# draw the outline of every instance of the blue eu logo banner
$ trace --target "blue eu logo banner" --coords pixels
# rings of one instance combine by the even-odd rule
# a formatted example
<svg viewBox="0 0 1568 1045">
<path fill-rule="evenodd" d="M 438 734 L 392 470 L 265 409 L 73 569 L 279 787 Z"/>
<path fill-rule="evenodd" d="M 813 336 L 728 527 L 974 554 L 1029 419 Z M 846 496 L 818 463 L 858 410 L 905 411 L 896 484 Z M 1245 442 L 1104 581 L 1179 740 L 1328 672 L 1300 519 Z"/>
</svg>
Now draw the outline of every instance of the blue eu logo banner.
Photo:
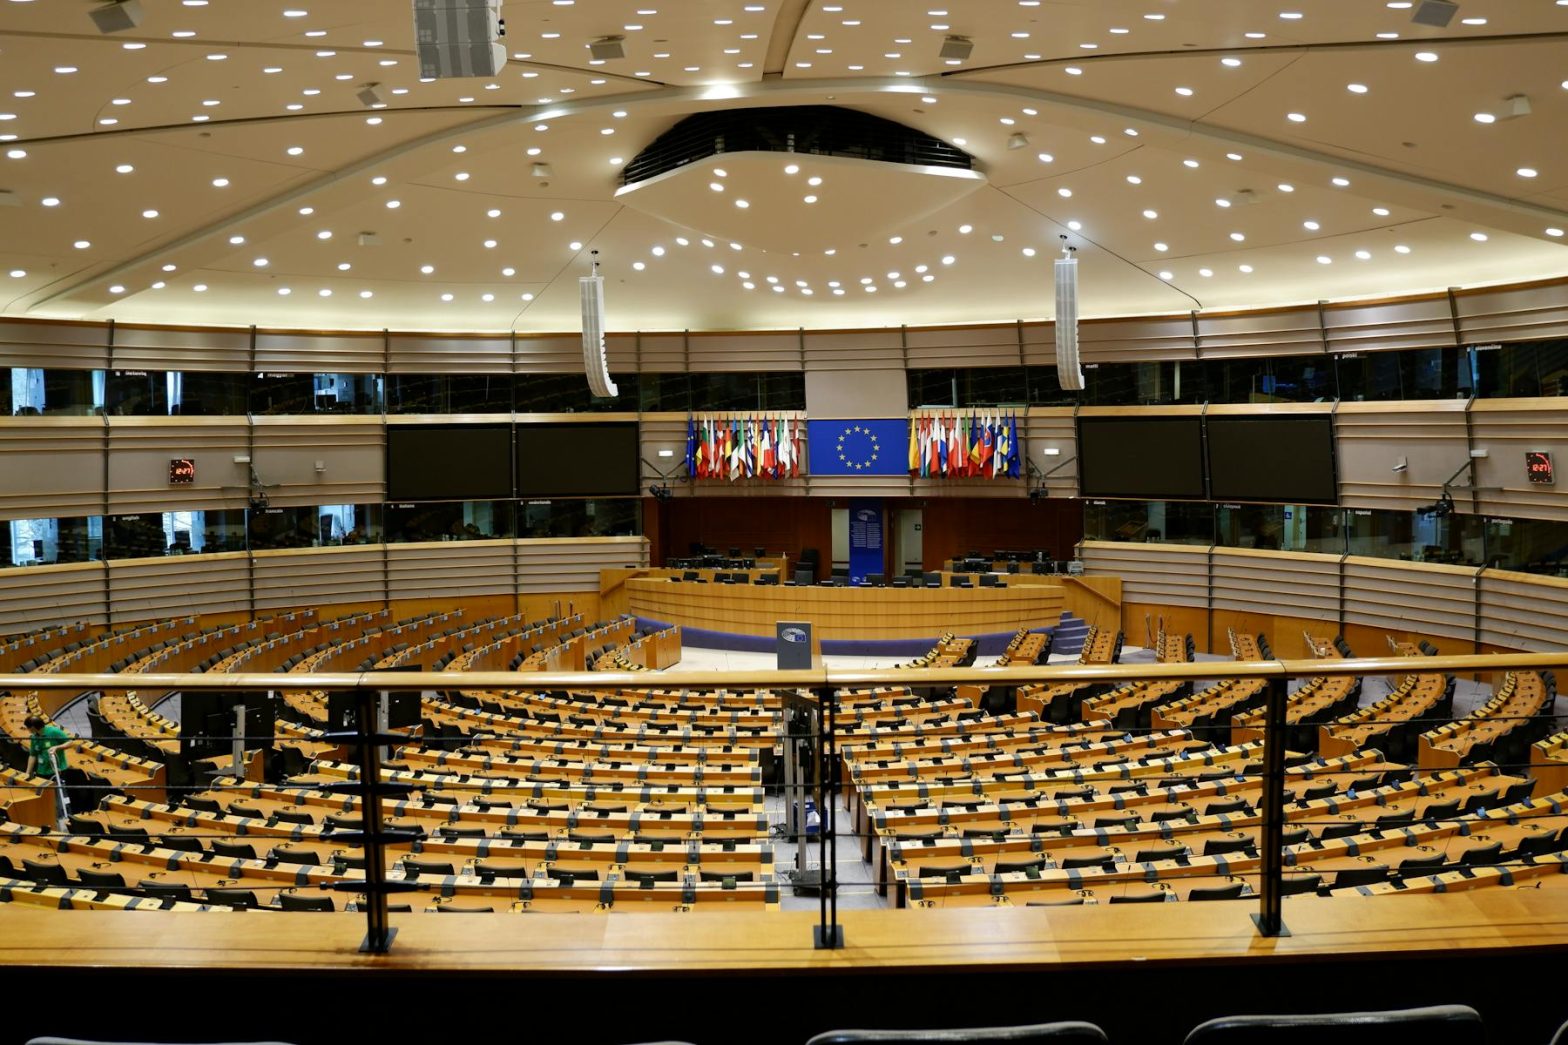
<svg viewBox="0 0 1568 1045">
<path fill-rule="evenodd" d="M 808 422 L 808 466 L 812 476 L 868 475 L 873 476 L 907 475 L 908 469 L 908 419 L 895 419 L 843 420 L 813 420 Z"/>
</svg>

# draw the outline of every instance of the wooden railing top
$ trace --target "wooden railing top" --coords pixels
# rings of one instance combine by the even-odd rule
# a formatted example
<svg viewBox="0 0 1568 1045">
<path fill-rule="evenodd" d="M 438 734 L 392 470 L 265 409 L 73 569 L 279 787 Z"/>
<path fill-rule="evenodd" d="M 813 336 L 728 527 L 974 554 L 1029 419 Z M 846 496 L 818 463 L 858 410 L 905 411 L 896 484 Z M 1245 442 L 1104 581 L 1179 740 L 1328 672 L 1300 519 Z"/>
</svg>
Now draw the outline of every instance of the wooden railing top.
<svg viewBox="0 0 1568 1045">
<path fill-rule="evenodd" d="M 824 668 L 790 671 L 769 670 L 626 672 L 427 672 L 423 673 L 367 672 L 328 674 L 273 673 L 201 674 L 0 674 L 0 691 L 61 690 L 138 690 L 313 689 L 317 690 L 550 689 L 656 688 L 667 689 L 767 688 L 796 689 L 974 684 L 1011 685 L 1060 682 L 1123 682 L 1135 680 L 1286 679 L 1312 676 L 1450 674 L 1568 668 L 1568 650 L 1551 653 L 1319 660 L 1218 661 L 1136 665 L 1074 665 L 903 669 L 856 669 Z"/>
</svg>

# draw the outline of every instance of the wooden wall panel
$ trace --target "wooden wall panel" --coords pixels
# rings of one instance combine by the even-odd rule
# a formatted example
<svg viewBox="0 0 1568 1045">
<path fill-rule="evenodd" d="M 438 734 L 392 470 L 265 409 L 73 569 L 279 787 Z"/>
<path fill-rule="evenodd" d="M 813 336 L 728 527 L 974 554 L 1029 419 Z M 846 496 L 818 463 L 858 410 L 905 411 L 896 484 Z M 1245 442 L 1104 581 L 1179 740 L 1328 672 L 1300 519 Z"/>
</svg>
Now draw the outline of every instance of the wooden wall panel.
<svg viewBox="0 0 1568 1045">
<path fill-rule="evenodd" d="M 483 336 L 391 334 L 387 343 L 388 373 L 448 373 L 487 374 L 510 373 L 513 369 L 513 340 L 507 336 Z M 574 358 L 575 369 L 581 370 L 580 339 L 575 342 L 579 350 Z M 538 370 L 540 367 L 523 367 L 524 370 Z"/>
<path fill-rule="evenodd" d="M 690 371 L 695 372 L 758 371 L 764 372 L 799 371 L 803 369 L 802 337 L 798 331 L 776 331 L 770 332 L 719 334 L 691 334 L 686 344 Z"/>
<path fill-rule="evenodd" d="M 387 597 L 383 546 L 350 546 L 344 547 L 253 552 L 254 604 L 258 612 L 331 603 L 384 603 Z"/>
<path fill-rule="evenodd" d="M 1063 407 L 1034 407 L 1020 418 L 1024 431 L 1024 444 L 1028 459 L 1045 479 L 1031 479 L 1030 486 L 1043 485 L 1051 497 L 1076 497 L 1078 493 L 1076 426 L 1073 408 Z M 1047 450 L 1060 451 L 1054 454 L 1046 454 Z"/>
<path fill-rule="evenodd" d="M 1079 324 L 1079 346 L 1083 362 L 1090 363 L 1183 360 L 1197 358 L 1197 348 L 1191 315 L 1184 314 L 1176 316 L 1162 316 L 1085 320 Z"/>
<path fill-rule="evenodd" d="M 50 417 L 0 418 L 0 519 L 71 517 L 102 514 L 106 432 L 102 418 Z"/>
<path fill-rule="evenodd" d="M 249 555 L 241 552 L 219 554 L 111 561 L 108 565 L 109 588 L 112 599 L 112 623 L 163 619 L 184 614 L 216 614 L 249 611 Z"/>
<path fill-rule="evenodd" d="M 687 341 L 685 333 L 675 334 L 639 334 L 639 368 L 640 372 L 657 373 L 686 372 L 689 368 L 687 361 Z"/>
<path fill-rule="evenodd" d="M 925 328 L 910 328 L 906 331 L 907 365 L 910 369 L 959 367 L 1015 367 L 1023 364 L 1019 325 L 988 325 L 977 326 Z"/>
<path fill-rule="evenodd" d="M 43 626 L 79 622 L 91 625 L 108 624 L 105 566 L 101 563 L 83 563 L 45 567 L 27 567 L 0 569 L 0 632 L 9 634 L 30 631 Z"/>
<path fill-rule="evenodd" d="M 1021 325 L 1020 333 L 1024 363 L 1029 366 L 1048 365 L 1055 365 L 1055 322 L 1045 321 L 1043 322 L 1026 322 Z"/>
<path fill-rule="evenodd" d="M 233 456 L 250 454 L 247 419 L 243 417 L 211 418 L 159 418 L 117 417 L 109 418 L 108 514 L 167 511 L 173 509 L 206 510 L 244 508 L 248 501 L 249 477 L 247 466 L 234 464 Z M 168 481 L 171 459 L 191 458 L 196 464 L 196 480 L 191 485 L 171 486 Z"/>
<path fill-rule="evenodd" d="M 904 366 L 902 331 L 894 329 L 850 332 L 820 332 L 806 331 L 803 335 L 802 359 L 805 370 L 812 371 L 900 369 Z"/>
<path fill-rule="evenodd" d="M 1323 323 L 1330 350 L 1337 353 L 1403 350 L 1420 348 L 1453 347 L 1459 345 L 1447 294 L 1437 294 L 1373 303 L 1350 302 L 1323 306 Z"/>
<path fill-rule="evenodd" d="M 1524 461 L 1526 451 L 1551 451 L 1554 461 L 1568 463 L 1568 412 L 1563 411 L 1561 399 L 1497 399 L 1474 401 L 1470 412 L 1473 446 L 1487 451 L 1488 457 L 1475 460 L 1480 514 L 1539 519 L 1568 520 L 1568 500 L 1559 486 L 1531 484 L 1526 477 Z M 1469 491 L 1456 489 L 1455 497 L 1466 511 L 1470 510 Z"/>
<path fill-rule="evenodd" d="M 944 561 L 975 551 L 987 554 L 1000 550 L 1045 550 L 1053 560 L 1067 560 L 1082 537 L 1082 502 L 1058 499 L 991 501 L 967 498 L 930 498 L 922 502 L 923 569 L 933 571 L 942 569 Z"/>
<path fill-rule="evenodd" d="M 693 544 L 717 548 L 722 553 L 735 546 L 749 557 L 757 547 L 764 547 L 770 554 L 787 553 L 792 563 L 797 562 L 803 548 L 817 548 L 825 567 L 832 554 L 831 502 L 822 498 L 792 498 L 784 501 L 731 496 L 715 496 L 669 502 L 664 517 L 665 531 L 657 555 L 657 562 L 688 556 Z"/>
<path fill-rule="evenodd" d="M 1246 612 L 1217 608 L 1212 612 L 1210 624 L 1212 653 L 1230 655 L 1229 639 L 1232 632 L 1238 635 L 1264 636 L 1274 657 L 1282 659 L 1310 659 L 1313 655 L 1304 636 L 1308 633 L 1319 640 L 1332 640 L 1340 631 L 1338 621 L 1273 615 L 1262 612 Z"/>
<path fill-rule="evenodd" d="M 638 369 L 639 336 L 633 333 L 605 335 L 605 352 L 608 368 L 612 374 L 631 373 Z M 579 361 L 581 360 L 579 338 Z"/>
<path fill-rule="evenodd" d="M 382 332 L 359 333 L 333 333 L 270 331 L 257 331 L 255 345 L 255 368 L 262 372 L 333 373 L 369 374 L 382 372 L 385 366 L 387 351 L 387 336 Z"/>
<path fill-rule="evenodd" d="M 1200 313 L 1197 320 L 1198 334 L 1198 355 L 1203 358 L 1225 358 L 1321 354 L 1325 351 L 1316 306 L 1255 312 Z"/>
<path fill-rule="evenodd" d="M 1228 648 L 1215 651 L 1209 649 L 1210 622 L 1208 609 L 1139 602 L 1123 604 L 1121 628 L 1127 645 L 1146 646 L 1150 632 L 1157 634 L 1162 620 L 1167 632 L 1192 636 L 1198 652 L 1228 652 Z M 1224 644 L 1223 632 L 1219 641 Z"/>
<path fill-rule="evenodd" d="M 272 504 L 279 506 L 378 503 L 385 500 L 385 429 L 379 419 L 340 417 L 281 417 L 259 416 L 254 419 L 253 467 L 263 483 L 280 487 L 267 493 Z M 241 466 L 235 466 L 235 475 L 242 475 Z"/>
<path fill-rule="evenodd" d="M 387 592 L 391 600 L 449 598 L 460 601 L 466 596 L 491 594 L 499 590 L 510 590 L 513 573 L 513 540 L 502 540 L 449 542 L 388 545 L 387 550 Z"/>
<path fill-rule="evenodd" d="M 592 592 L 596 598 L 600 588 L 599 571 L 603 569 L 646 567 L 649 563 L 648 541 L 641 537 L 606 537 L 569 540 L 527 540 L 515 542 L 517 591 L 524 593 L 561 592 Z"/>
<path fill-rule="evenodd" d="M 114 330 L 110 365 L 115 369 L 244 372 L 252 370 L 250 330 L 140 327 L 117 325 Z"/>
<path fill-rule="evenodd" d="M 1465 400 L 1397 403 L 1340 403 L 1335 418 L 1341 503 L 1346 507 L 1409 511 L 1437 500 L 1445 480 L 1468 459 L 1469 447 L 1466 429 Z M 1408 460 L 1408 469 L 1400 473 L 1392 470 L 1401 457 Z"/>
<path fill-rule="evenodd" d="M 1391 631 L 1405 630 L 1469 641 L 1474 637 L 1477 593 L 1476 571 L 1471 568 L 1375 559 L 1351 556 L 1344 561 L 1344 623 L 1359 624 Z"/>
<path fill-rule="evenodd" d="M 1455 291 L 1455 303 L 1463 343 L 1472 344 L 1563 338 L 1568 337 L 1568 280 L 1557 279 L 1523 286 Z"/>
<path fill-rule="evenodd" d="M 1544 652 L 1568 649 L 1568 582 L 1558 578 L 1488 569 L 1482 573 L 1480 581 L 1481 630 L 1479 639 L 1483 643 L 1513 649 Z"/>
<path fill-rule="evenodd" d="M 1214 548 L 1212 569 L 1213 608 L 1247 614 L 1282 614 L 1302 619 L 1337 622 L 1339 616 L 1340 556 Z"/>
<path fill-rule="evenodd" d="M 0 368 L 22 367 L 37 368 L 107 369 L 109 356 L 109 335 L 107 326 L 102 324 L 8 319 L 0 322 Z"/>
<path fill-rule="evenodd" d="M 1120 576 L 1123 580 L 1123 597 L 1125 602 L 1204 608 L 1209 607 L 1209 548 L 1168 544 L 1142 544 L 1085 541 L 1080 544 L 1080 554 L 1088 574 Z"/>
</svg>

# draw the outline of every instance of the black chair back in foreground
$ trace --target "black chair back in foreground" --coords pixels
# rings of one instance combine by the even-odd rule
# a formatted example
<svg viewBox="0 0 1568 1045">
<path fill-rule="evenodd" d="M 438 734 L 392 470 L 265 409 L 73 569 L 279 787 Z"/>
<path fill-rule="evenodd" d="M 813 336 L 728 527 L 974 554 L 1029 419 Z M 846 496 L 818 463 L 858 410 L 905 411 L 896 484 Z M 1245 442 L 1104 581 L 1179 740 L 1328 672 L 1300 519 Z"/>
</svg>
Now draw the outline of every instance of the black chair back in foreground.
<svg viewBox="0 0 1568 1045">
<path fill-rule="evenodd" d="M 810 1039 L 806 1045 L 933 1045 L 937 1043 L 957 1045 L 1102 1045 L 1109 1040 L 1095 1024 L 1073 1021 L 1022 1026 L 962 1029 L 900 1030 L 843 1030 L 826 1032 Z"/>
<path fill-rule="evenodd" d="M 1186 1045 L 1319 1045 L 1326 1040 L 1338 1045 L 1386 1045 L 1409 1042 L 1425 1045 L 1485 1045 L 1486 1039 L 1480 1015 L 1472 1008 L 1460 1005 L 1444 1005 L 1403 1010 L 1300 1015 L 1259 1015 L 1224 1017 L 1205 1022 L 1192 1030 L 1185 1039 Z"/>
</svg>

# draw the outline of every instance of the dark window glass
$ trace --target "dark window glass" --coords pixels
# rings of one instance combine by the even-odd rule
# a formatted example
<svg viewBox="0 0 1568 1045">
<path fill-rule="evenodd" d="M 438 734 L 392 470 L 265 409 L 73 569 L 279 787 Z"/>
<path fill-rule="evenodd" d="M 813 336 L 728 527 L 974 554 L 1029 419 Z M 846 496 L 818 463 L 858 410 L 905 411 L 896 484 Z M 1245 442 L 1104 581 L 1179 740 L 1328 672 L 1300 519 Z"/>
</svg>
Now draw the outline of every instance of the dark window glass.
<svg viewBox="0 0 1568 1045">
<path fill-rule="evenodd" d="M 1084 365 L 1085 387 L 1083 402 L 1087 405 L 1148 405 L 1202 403 L 1206 400 L 1207 392 L 1202 366 L 1196 361 L 1168 362 L 1089 364 Z"/>
<path fill-rule="evenodd" d="M 1446 516 L 1394 511 L 1351 509 L 1347 518 L 1347 550 L 1350 554 L 1415 561 L 1471 565 L 1480 565 L 1483 552 L 1483 526 L 1480 517 L 1455 513 Z"/>
<path fill-rule="evenodd" d="M 0 556 L 0 566 L 23 566 L 94 561 L 102 558 L 103 519 L 99 517 L 68 517 L 63 518 L 29 519 L 0 522 L 0 541 L 4 546 Z"/>
<path fill-rule="evenodd" d="M 788 410 L 802 410 L 806 409 L 804 373 L 799 372 L 766 372 L 757 374 L 760 392 L 760 405 L 762 409 L 771 411 Z"/>
<path fill-rule="evenodd" d="M 249 408 L 252 414 L 372 414 L 380 412 L 380 376 L 356 374 L 287 374 L 267 373 L 256 375 L 250 383 Z"/>
<path fill-rule="evenodd" d="M 912 410 L 924 407 L 957 406 L 957 376 L 959 372 L 953 369 L 919 369 L 906 371 L 906 383 L 908 391 L 908 404 Z"/>
<path fill-rule="evenodd" d="M 1568 522 L 1540 520 L 1487 518 L 1484 524 L 1488 564 L 1499 568 L 1527 572 L 1568 576 Z"/>
<path fill-rule="evenodd" d="M 644 412 L 682 412 L 692 410 L 692 393 L 690 375 L 684 372 L 676 373 L 651 373 L 639 375 L 641 407 Z"/>
<path fill-rule="evenodd" d="M 596 500 L 558 500 L 522 502 L 519 507 L 519 538 L 595 537 L 604 536 L 634 536 L 641 533 L 641 503 L 635 499 L 600 499 Z"/>
<path fill-rule="evenodd" d="M 18 416 L 59 415 L 83 416 L 102 412 L 104 371 L 29 368 L 0 369 L 0 379 L 5 382 L 6 414 Z"/>
<path fill-rule="evenodd" d="M 388 503 L 384 509 L 384 532 L 387 543 L 406 543 L 503 539 L 513 536 L 513 501 L 453 501 L 428 503 Z"/>
<path fill-rule="evenodd" d="M 640 400 L 637 374 L 612 374 L 618 393 L 615 397 L 598 397 L 593 395 L 583 374 L 518 374 L 516 378 L 515 409 L 520 413 L 637 412 Z"/>
<path fill-rule="evenodd" d="M 1060 384 L 1057 368 L 1053 365 L 1031 366 L 1026 370 L 1028 402 L 1033 405 L 1056 406 L 1070 406 L 1077 403 L 1081 393 L 1063 389 Z"/>
<path fill-rule="evenodd" d="M 1216 538 L 1220 546 L 1343 555 L 1345 549 L 1344 516 L 1342 509 L 1318 506 L 1288 505 L 1254 505 L 1218 504 L 1216 512 Z"/>
<path fill-rule="evenodd" d="M 760 409 L 757 375 L 749 373 L 695 373 L 691 376 L 693 409 L 699 411 L 743 411 Z"/>
<path fill-rule="evenodd" d="M 989 406 L 1005 404 L 1025 404 L 1028 399 L 1026 370 L 1022 367 L 990 367 L 960 370 L 959 393 L 959 406 Z"/>
<path fill-rule="evenodd" d="M 159 371 L 113 370 L 108 372 L 106 380 L 105 409 L 108 414 L 120 416 L 170 416 L 168 373 Z"/>
<path fill-rule="evenodd" d="M 1488 398 L 1525 397 L 1550 397 L 1568 394 L 1568 339 L 1503 345 L 1499 348 L 1477 347 L 1473 352 L 1477 395 Z"/>
<path fill-rule="evenodd" d="M 1335 357 L 1340 398 L 1349 401 L 1380 401 L 1454 398 L 1467 393 L 1470 385 L 1466 353 L 1453 349 L 1416 349 L 1394 352 L 1353 353 Z"/>
<path fill-rule="evenodd" d="M 395 414 L 507 413 L 512 412 L 513 376 L 509 374 L 493 375 L 444 375 L 392 374 L 385 378 L 386 411 Z"/>
<path fill-rule="evenodd" d="M 180 403 L 175 413 L 196 416 L 235 416 L 245 414 L 249 408 L 248 397 L 249 384 L 253 379 L 251 375 L 240 373 L 193 372 L 188 371 L 181 374 Z"/>
<path fill-rule="evenodd" d="M 1333 360 L 1325 356 L 1208 360 L 1204 365 L 1209 402 L 1227 403 L 1315 402 L 1332 400 L 1337 395 Z"/>
<path fill-rule="evenodd" d="M 165 534 L 163 513 L 154 512 L 109 516 L 105 524 L 105 541 L 106 557 L 110 559 L 161 557 L 168 553 L 171 542 Z"/>
<path fill-rule="evenodd" d="M 1214 506 L 1207 503 L 1152 501 L 1110 501 L 1090 500 L 1085 502 L 1085 539 L 1090 540 L 1209 545 L 1214 543 Z"/>
</svg>

